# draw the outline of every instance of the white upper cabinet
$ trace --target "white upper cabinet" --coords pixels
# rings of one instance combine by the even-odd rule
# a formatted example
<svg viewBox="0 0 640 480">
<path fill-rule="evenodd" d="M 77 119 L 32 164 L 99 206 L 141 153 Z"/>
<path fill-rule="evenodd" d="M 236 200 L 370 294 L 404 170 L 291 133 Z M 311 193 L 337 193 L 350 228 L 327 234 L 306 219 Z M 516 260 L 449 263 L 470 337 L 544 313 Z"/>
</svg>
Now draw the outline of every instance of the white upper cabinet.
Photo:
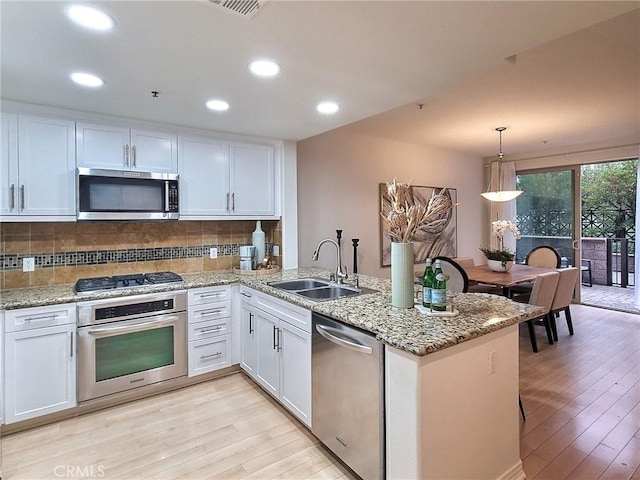
<svg viewBox="0 0 640 480">
<path fill-rule="evenodd" d="M 70 216 L 75 217 L 75 123 L 71 121 L 49 118 L 21 115 L 2 114 L 2 148 L 0 176 L 0 211 L 3 216 L 9 216 L 15 219 L 38 220 L 33 217 Z"/>
<path fill-rule="evenodd" d="M 270 146 L 245 144 L 231 144 L 230 151 L 231 169 L 230 173 L 231 195 L 231 214 L 236 215 L 249 215 L 254 216 L 274 214 L 274 148 Z"/>
<path fill-rule="evenodd" d="M 17 130 L 17 115 L 3 114 L 1 117 L 1 140 L 0 145 L 1 151 L 0 168 L 0 215 L 15 215 L 17 212 L 16 193 L 19 188 L 18 179 Z"/>
<path fill-rule="evenodd" d="M 166 133 L 131 129 L 114 126 L 78 123 L 76 144 L 77 152 L 77 165 L 81 167 L 124 170 L 133 170 L 164 173 L 177 173 L 177 135 Z"/>
<path fill-rule="evenodd" d="M 228 143 L 205 137 L 179 137 L 180 216 L 189 216 L 201 217 L 214 216 L 229 215 L 227 195 L 229 191 L 229 150 Z"/>
<path fill-rule="evenodd" d="M 206 137 L 181 137 L 179 139 L 180 213 L 181 219 L 205 219 L 234 216 L 241 217 L 266 217 L 275 215 L 275 172 L 274 147 L 268 145 L 228 143 L 223 140 Z"/>
</svg>

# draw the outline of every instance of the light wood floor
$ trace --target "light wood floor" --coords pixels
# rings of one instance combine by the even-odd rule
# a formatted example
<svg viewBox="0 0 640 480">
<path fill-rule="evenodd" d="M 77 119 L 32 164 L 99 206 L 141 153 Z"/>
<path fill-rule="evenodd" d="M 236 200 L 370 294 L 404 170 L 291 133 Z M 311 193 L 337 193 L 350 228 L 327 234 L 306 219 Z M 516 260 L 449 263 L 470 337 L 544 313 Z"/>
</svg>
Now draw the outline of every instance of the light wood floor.
<svg viewBox="0 0 640 480">
<path fill-rule="evenodd" d="M 353 479 L 352 474 L 329 454 L 306 429 L 241 373 L 206 383 L 8 436 L 2 439 L 3 479 L 101 478 L 108 479 L 229 479 L 242 478 L 267 479 Z M 562 316 L 559 323 L 560 343 L 551 346 L 546 343 L 543 328 L 538 328 L 539 354 L 532 354 L 525 327 L 521 329 L 520 344 L 521 393 L 527 416 L 521 423 L 521 454 L 528 479 L 540 480 L 640 479 L 640 316 L 576 305 L 572 307 L 576 334 L 569 338 Z"/>
<path fill-rule="evenodd" d="M 18 479 L 91 478 L 116 479 L 277 479 L 350 479 L 355 478 L 330 455 L 306 429 L 242 374 L 233 375 L 161 395 L 3 437 L 3 480 Z"/>
<path fill-rule="evenodd" d="M 575 335 L 569 336 L 563 314 L 558 321 L 559 342 L 553 345 L 547 344 L 543 326 L 537 327 L 539 354 L 532 353 L 526 329 L 521 325 L 520 346 L 520 390 L 527 418 L 521 425 L 521 454 L 527 478 L 535 480 L 562 480 L 629 479 L 640 480 L 640 316 L 579 305 L 571 306 Z"/>
</svg>

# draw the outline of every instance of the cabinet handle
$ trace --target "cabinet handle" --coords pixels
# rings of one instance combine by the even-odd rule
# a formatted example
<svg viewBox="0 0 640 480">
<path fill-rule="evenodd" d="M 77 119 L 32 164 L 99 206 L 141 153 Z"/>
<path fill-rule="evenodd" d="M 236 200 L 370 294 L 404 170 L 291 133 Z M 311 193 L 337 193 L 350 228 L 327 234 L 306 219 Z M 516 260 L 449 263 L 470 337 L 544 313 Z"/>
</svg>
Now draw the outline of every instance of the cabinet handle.
<svg viewBox="0 0 640 480">
<path fill-rule="evenodd" d="M 232 202 L 232 206 L 231 211 L 234 212 L 235 210 L 235 193 L 233 193 L 231 194 Z"/>
<path fill-rule="evenodd" d="M 223 312 L 223 309 L 218 308 L 218 309 L 209 310 L 203 311 L 199 313 L 200 316 L 204 316 L 214 314 L 218 314 Z"/>
<path fill-rule="evenodd" d="M 21 204 L 21 210 L 24 210 L 25 208 L 25 189 L 24 184 L 20 186 Z"/>
<path fill-rule="evenodd" d="M 247 298 L 251 298 L 252 296 L 253 295 L 243 292 L 241 292 L 241 295 Z"/>
<path fill-rule="evenodd" d="M 229 208 L 230 202 L 230 192 L 227 192 L 226 197 L 226 209 L 229 213 L 230 210 L 230 206 Z"/>
<path fill-rule="evenodd" d="M 124 148 L 124 162 L 126 167 L 129 167 L 129 146 L 127 143 Z"/>
<path fill-rule="evenodd" d="M 10 194 L 11 198 L 10 203 L 10 208 L 12 211 L 15 207 L 15 184 L 11 184 L 10 189 Z"/>
<path fill-rule="evenodd" d="M 30 322 L 36 320 L 45 320 L 50 319 L 54 320 L 60 315 L 58 314 L 51 314 L 53 315 L 48 315 L 36 317 L 29 317 L 25 318 L 24 322 Z"/>
<path fill-rule="evenodd" d="M 250 312 L 249 315 L 249 334 L 252 334 L 254 330 L 253 327 L 253 313 Z"/>
<path fill-rule="evenodd" d="M 200 359 L 203 360 L 207 359 L 221 356 L 223 354 L 220 352 L 216 352 L 218 353 L 207 355 L 201 355 Z"/>
<path fill-rule="evenodd" d="M 281 337 L 282 329 L 278 328 L 276 328 L 277 333 L 276 336 L 277 340 L 276 347 L 276 351 L 279 352 L 282 350 L 281 341 Z"/>
<path fill-rule="evenodd" d="M 136 147 L 134 144 L 132 147 L 132 165 L 133 167 L 137 167 L 136 162 Z"/>
<path fill-rule="evenodd" d="M 199 295 L 199 298 L 218 297 L 222 295 L 224 293 L 217 291 L 219 292 L 205 293 Z"/>
<path fill-rule="evenodd" d="M 275 351 L 277 347 L 276 340 L 276 332 L 277 328 L 274 324 L 273 329 L 273 348 Z"/>
<path fill-rule="evenodd" d="M 222 329 L 224 327 L 219 325 L 218 326 L 212 327 L 207 327 L 199 329 L 200 333 L 207 333 L 213 331 L 218 331 Z"/>
<path fill-rule="evenodd" d="M 70 353 L 70 357 L 73 358 L 74 356 L 74 333 L 72 332 L 70 332 L 70 346 L 71 344 Z"/>
</svg>

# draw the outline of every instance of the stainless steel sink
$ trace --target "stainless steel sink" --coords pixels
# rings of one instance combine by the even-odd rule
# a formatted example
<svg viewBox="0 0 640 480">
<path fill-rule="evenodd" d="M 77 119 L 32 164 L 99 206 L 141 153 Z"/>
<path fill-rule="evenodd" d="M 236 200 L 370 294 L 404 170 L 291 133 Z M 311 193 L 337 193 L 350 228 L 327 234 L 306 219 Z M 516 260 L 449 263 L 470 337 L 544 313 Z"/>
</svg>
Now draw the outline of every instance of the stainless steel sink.
<svg viewBox="0 0 640 480">
<path fill-rule="evenodd" d="M 328 286 L 324 287 L 298 291 L 297 293 L 308 298 L 316 300 L 327 300 L 341 298 L 361 294 L 362 292 L 356 289 L 340 287 Z"/>
<path fill-rule="evenodd" d="M 324 301 L 370 293 L 374 293 L 378 291 L 372 289 L 340 284 L 326 280 L 314 278 L 304 278 L 300 279 L 285 280 L 268 283 L 270 286 L 294 293 L 315 301 Z"/>
<path fill-rule="evenodd" d="M 300 290 L 305 290 L 329 286 L 331 282 L 310 278 L 303 278 L 305 279 L 286 280 L 268 283 L 270 284 L 268 285 L 285 290 L 291 291 Z"/>
</svg>

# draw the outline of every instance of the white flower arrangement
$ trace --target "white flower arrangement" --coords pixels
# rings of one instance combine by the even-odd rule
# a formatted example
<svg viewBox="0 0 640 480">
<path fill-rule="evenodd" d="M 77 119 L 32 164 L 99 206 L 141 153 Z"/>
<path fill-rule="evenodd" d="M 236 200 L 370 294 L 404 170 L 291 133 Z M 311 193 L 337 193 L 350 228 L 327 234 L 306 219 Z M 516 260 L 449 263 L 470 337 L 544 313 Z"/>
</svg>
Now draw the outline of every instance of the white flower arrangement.
<svg viewBox="0 0 640 480">
<path fill-rule="evenodd" d="M 498 239 L 499 248 L 493 249 L 486 247 L 479 247 L 488 260 L 494 260 L 501 261 L 503 268 L 508 261 L 513 261 L 515 253 L 504 247 L 504 236 L 508 230 L 513 234 L 516 240 L 521 238 L 521 234 L 519 229 L 516 224 L 509 220 L 499 220 L 492 222 L 492 232 Z"/>
<path fill-rule="evenodd" d="M 492 223 L 492 233 L 498 238 L 500 249 L 504 251 L 504 236 L 507 231 L 511 231 L 514 236 L 516 240 L 521 238 L 520 230 L 516 224 L 509 220 L 498 220 L 493 222 Z"/>
</svg>

